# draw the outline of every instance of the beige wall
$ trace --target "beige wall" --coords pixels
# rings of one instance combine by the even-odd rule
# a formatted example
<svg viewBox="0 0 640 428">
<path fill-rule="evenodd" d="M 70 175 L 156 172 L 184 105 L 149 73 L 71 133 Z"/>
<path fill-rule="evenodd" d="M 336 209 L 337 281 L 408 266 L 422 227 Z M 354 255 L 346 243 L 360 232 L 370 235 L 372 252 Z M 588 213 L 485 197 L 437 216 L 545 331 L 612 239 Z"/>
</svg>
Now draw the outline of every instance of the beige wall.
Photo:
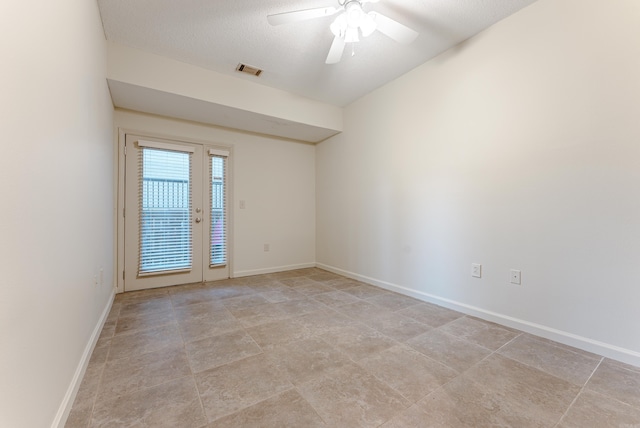
<svg viewBox="0 0 640 428">
<path fill-rule="evenodd" d="M 232 276 L 243 276 L 311 266 L 315 264 L 315 149 L 313 145 L 188 122 L 117 109 L 114 120 L 115 126 L 121 129 L 179 140 L 214 143 L 232 147 L 233 187 L 233 199 Z M 264 244 L 270 244 L 270 252 L 264 252 Z M 245 201 L 245 209 L 239 209 L 240 200 Z"/>
<path fill-rule="evenodd" d="M 317 145 L 317 260 L 321 265 L 430 300 L 640 365 L 640 310 L 640 271 L 637 264 L 640 259 L 640 42 L 640 3 L 634 0 L 541 0 L 346 108 L 344 133 Z M 509 284 L 509 269 L 522 270 L 522 286 Z M 470 277 L 470 263 L 482 263 L 483 278 Z"/>
<path fill-rule="evenodd" d="M 2 133 L 0 163 L 0 273 L 0 427 L 49 427 L 64 419 L 65 407 L 73 392 L 74 378 L 82 374 L 82 359 L 113 293 L 113 182 L 112 107 L 106 81 L 106 45 L 96 2 L 80 0 L 16 0 L 3 2 L 0 13 L 2 65 L 0 69 L 0 117 Z M 102 285 L 99 273 L 101 267 L 104 271 Z"/>
</svg>

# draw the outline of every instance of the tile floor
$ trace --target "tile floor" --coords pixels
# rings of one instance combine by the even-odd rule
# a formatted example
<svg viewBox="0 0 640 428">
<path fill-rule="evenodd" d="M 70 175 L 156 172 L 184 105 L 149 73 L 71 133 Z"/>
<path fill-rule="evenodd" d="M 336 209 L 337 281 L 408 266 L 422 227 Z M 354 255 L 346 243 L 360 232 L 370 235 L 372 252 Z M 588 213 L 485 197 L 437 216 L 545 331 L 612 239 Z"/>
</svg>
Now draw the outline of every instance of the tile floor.
<svg viewBox="0 0 640 428">
<path fill-rule="evenodd" d="M 390 427 L 597 427 L 640 428 L 640 369 L 355 281 L 316 268 L 118 295 L 95 349 L 66 426 L 77 427 Z"/>
</svg>

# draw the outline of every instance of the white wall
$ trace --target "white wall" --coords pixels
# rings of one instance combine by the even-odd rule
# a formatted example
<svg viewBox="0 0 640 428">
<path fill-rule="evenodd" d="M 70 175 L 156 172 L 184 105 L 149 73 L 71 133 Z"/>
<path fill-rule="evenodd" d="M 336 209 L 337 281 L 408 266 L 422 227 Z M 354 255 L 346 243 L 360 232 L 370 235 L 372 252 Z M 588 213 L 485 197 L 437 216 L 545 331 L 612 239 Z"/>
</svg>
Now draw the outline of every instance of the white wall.
<svg viewBox="0 0 640 428">
<path fill-rule="evenodd" d="M 0 237 L 0 427 L 47 427 L 64 418 L 65 400 L 69 400 L 87 346 L 113 293 L 113 184 L 112 107 L 106 83 L 106 45 L 96 2 L 83 0 L 15 0 L 3 2 L 0 8 L 2 66 L 0 70 L 0 118 L 2 133 L 0 163 Z M 103 284 L 94 285 L 94 275 L 99 275 L 100 266 L 104 269 Z"/>
<path fill-rule="evenodd" d="M 540 0 L 506 20 L 349 106 L 345 114 L 345 132 L 317 146 L 317 261 L 323 266 L 418 296 L 640 365 L 640 268 L 640 78 L 640 3 L 635 0 Z M 509 269 L 522 269 L 522 286 L 509 285 Z M 472 262 L 483 264 L 483 277 L 477 280 L 469 275 Z"/>
<path fill-rule="evenodd" d="M 117 109 L 114 119 L 115 127 L 153 136 L 162 136 L 177 140 L 215 143 L 233 147 L 232 159 L 233 175 L 233 211 L 232 276 L 243 276 L 311 266 L 315 264 L 315 149 L 314 145 L 225 129 L 217 127 Z M 239 209 L 239 200 L 245 200 L 245 209 Z M 270 244 L 270 252 L 264 252 L 264 244 Z"/>
</svg>

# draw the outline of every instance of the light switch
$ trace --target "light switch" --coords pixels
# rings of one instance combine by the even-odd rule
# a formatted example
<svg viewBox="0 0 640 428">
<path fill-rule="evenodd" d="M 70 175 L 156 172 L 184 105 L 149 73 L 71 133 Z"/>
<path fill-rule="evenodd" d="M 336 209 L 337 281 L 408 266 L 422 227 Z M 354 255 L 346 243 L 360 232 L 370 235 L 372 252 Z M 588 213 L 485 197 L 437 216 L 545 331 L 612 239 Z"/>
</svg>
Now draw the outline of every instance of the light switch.
<svg viewBox="0 0 640 428">
<path fill-rule="evenodd" d="M 246 207 L 246 205 L 245 200 L 240 200 L 239 203 L 239 208 L 241 209 L 245 209 Z"/>
<path fill-rule="evenodd" d="M 472 277 L 474 277 L 481 278 L 481 274 L 482 266 L 481 264 L 473 263 L 472 262 L 471 269 L 471 273 Z"/>
</svg>

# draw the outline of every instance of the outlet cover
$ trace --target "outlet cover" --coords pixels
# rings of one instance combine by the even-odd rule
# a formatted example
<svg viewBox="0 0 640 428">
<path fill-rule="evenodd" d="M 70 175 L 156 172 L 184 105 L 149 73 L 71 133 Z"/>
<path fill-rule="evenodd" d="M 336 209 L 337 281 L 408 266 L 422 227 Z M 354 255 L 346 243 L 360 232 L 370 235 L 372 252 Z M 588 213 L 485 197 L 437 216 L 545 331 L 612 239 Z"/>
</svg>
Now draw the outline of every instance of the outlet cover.
<svg viewBox="0 0 640 428">
<path fill-rule="evenodd" d="M 521 285 L 521 272 L 522 271 L 513 269 L 511 270 L 510 271 L 510 283 L 512 284 Z"/>
<path fill-rule="evenodd" d="M 477 263 L 472 263 L 471 268 L 471 276 L 474 277 L 481 278 L 482 272 L 482 265 Z"/>
</svg>

